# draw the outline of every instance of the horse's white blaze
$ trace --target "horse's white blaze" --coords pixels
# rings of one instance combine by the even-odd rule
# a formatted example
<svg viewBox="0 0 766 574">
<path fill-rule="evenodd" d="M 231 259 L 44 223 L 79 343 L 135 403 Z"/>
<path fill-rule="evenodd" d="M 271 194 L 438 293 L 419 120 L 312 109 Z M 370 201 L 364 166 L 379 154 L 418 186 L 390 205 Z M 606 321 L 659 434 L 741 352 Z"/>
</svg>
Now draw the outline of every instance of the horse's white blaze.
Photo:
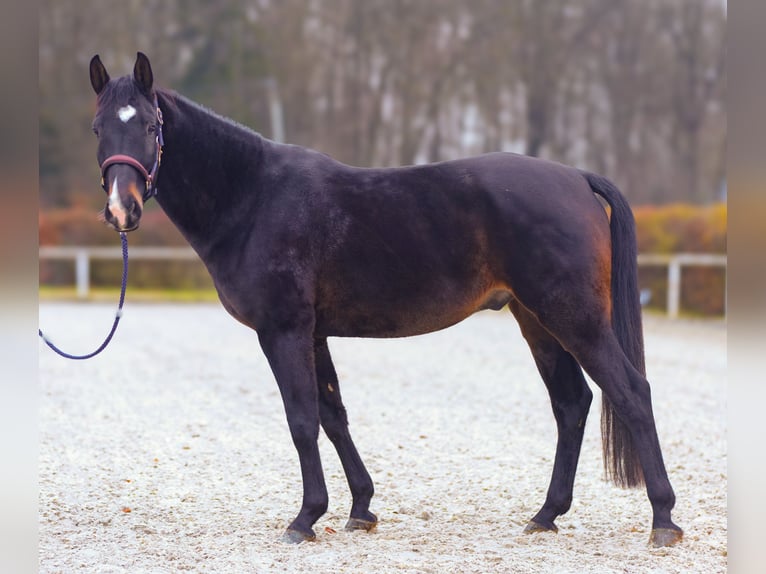
<svg viewBox="0 0 766 574">
<path fill-rule="evenodd" d="M 118 190 L 117 178 L 115 177 L 111 188 L 111 192 L 109 196 L 108 203 L 109 210 L 117 221 L 120 227 L 125 227 L 127 216 L 127 212 L 120 198 Z"/>
<path fill-rule="evenodd" d="M 132 105 L 127 105 L 118 109 L 117 114 L 120 120 L 124 123 L 126 123 L 132 118 L 136 115 L 136 110 Z"/>
</svg>

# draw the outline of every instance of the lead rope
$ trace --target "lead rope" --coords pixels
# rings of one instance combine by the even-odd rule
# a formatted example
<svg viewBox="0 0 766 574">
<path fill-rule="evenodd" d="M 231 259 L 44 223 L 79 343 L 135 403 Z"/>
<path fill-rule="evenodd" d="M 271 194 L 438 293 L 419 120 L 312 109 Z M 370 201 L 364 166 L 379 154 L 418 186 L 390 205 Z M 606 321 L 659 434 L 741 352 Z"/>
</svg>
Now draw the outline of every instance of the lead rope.
<svg viewBox="0 0 766 574">
<path fill-rule="evenodd" d="M 126 233 L 122 232 L 120 233 L 122 244 L 123 266 L 121 290 L 118 307 L 115 318 L 110 331 L 103 343 L 94 351 L 88 354 L 82 355 L 74 355 L 64 352 L 52 343 L 43 333 L 39 328 L 37 333 L 51 349 L 61 356 L 69 359 L 78 360 L 88 359 L 97 355 L 103 351 L 107 346 L 115 333 L 120 320 L 121 319 L 126 289 L 128 273 L 128 247 Z"/>
</svg>

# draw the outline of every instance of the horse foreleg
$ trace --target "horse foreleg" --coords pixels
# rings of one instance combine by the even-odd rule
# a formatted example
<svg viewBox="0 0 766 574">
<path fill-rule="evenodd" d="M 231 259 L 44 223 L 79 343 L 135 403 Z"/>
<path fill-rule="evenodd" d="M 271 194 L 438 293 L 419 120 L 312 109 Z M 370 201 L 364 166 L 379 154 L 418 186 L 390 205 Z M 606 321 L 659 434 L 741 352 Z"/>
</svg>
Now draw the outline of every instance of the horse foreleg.
<svg viewBox="0 0 766 574">
<path fill-rule="evenodd" d="M 538 369 L 548 391 L 557 426 L 558 436 L 554 464 L 550 483 L 544 505 L 526 526 L 525 532 L 557 531 L 554 520 L 568 511 L 572 501 L 574 480 L 584 433 L 585 424 L 593 396 L 575 359 L 542 327 L 534 316 L 516 301 L 511 301 L 509 307 L 517 319 L 524 337 L 527 341 Z"/>
<path fill-rule="evenodd" d="M 316 539 L 312 526 L 326 511 L 328 504 L 328 497 L 317 443 L 319 428 L 318 396 L 314 361 L 313 336 L 309 333 L 259 331 L 259 341 L 268 360 L 280 390 L 292 439 L 298 453 L 303 483 L 303 500 L 299 514 L 288 527 L 283 537 L 284 541 L 294 543 Z"/>
<path fill-rule="evenodd" d="M 349 433 L 346 411 L 342 401 L 337 375 L 331 357 L 326 339 L 316 339 L 314 345 L 316 370 L 319 399 L 319 414 L 322 427 L 336 449 L 345 473 L 352 496 L 352 506 L 349 519 L 345 528 L 349 530 L 362 530 L 371 531 L 377 524 L 377 517 L 369 511 L 369 505 L 374 492 L 373 482 L 360 457 Z"/>
</svg>

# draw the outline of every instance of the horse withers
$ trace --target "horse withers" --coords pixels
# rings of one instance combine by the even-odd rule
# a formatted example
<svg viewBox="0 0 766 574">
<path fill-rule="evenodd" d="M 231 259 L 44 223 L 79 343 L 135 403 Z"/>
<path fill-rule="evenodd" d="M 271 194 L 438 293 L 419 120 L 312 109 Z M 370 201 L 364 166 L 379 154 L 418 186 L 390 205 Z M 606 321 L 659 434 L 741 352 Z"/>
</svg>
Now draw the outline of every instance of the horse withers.
<svg viewBox="0 0 766 574">
<path fill-rule="evenodd" d="M 645 484 L 653 513 L 651 544 L 664 547 L 682 540 L 682 531 L 670 518 L 675 499 L 661 454 L 646 377 L 637 275 L 634 219 L 625 198 L 606 178 L 563 165 L 510 153 L 496 153 L 427 165 L 382 169 L 351 167 L 310 149 L 276 143 L 171 91 L 155 88 L 149 59 L 139 52 L 132 74 L 112 80 L 97 55 L 90 62 L 90 81 L 98 97 L 94 125 L 107 200 L 103 218 L 119 232 L 138 228 L 144 203 L 153 196 L 207 266 L 226 311 L 256 331 L 281 393 L 290 432 L 299 456 L 303 485 L 302 506 L 283 538 L 291 543 L 314 539 L 313 525 L 327 509 L 328 499 L 317 442 L 320 425 L 336 448 L 353 497 L 347 529 L 373 530 L 378 519 L 369 509 L 374 486 L 348 431 L 347 416 L 326 338 L 331 337 L 402 337 L 435 331 L 457 323 L 480 309 L 508 307 L 519 323 L 551 399 L 558 432 L 555 460 L 546 499 L 525 531 L 556 531 L 555 519 L 570 509 L 574 478 L 592 394 L 583 376 L 583 368 L 603 391 L 602 430 L 606 475 L 626 488 Z M 609 203 L 609 217 L 597 196 Z"/>
</svg>

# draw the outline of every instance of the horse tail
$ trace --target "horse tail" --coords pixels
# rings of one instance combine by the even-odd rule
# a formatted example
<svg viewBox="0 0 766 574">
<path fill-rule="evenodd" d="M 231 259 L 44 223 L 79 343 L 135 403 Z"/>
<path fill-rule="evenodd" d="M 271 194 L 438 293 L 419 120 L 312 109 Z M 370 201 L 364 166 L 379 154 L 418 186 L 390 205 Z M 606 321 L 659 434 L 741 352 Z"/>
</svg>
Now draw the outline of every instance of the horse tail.
<svg viewBox="0 0 766 574">
<path fill-rule="evenodd" d="M 631 364 L 642 376 L 646 375 L 640 299 L 637 274 L 637 248 L 634 216 L 625 198 L 614 184 L 605 178 L 588 172 L 581 172 L 589 184 L 593 192 L 605 199 L 610 207 L 612 328 L 621 347 Z M 602 394 L 601 426 L 603 459 L 606 476 L 619 486 L 627 488 L 640 486 L 645 482 L 637 451 L 628 428 L 621 419 L 617 417 L 613 406 L 606 395 Z"/>
</svg>

